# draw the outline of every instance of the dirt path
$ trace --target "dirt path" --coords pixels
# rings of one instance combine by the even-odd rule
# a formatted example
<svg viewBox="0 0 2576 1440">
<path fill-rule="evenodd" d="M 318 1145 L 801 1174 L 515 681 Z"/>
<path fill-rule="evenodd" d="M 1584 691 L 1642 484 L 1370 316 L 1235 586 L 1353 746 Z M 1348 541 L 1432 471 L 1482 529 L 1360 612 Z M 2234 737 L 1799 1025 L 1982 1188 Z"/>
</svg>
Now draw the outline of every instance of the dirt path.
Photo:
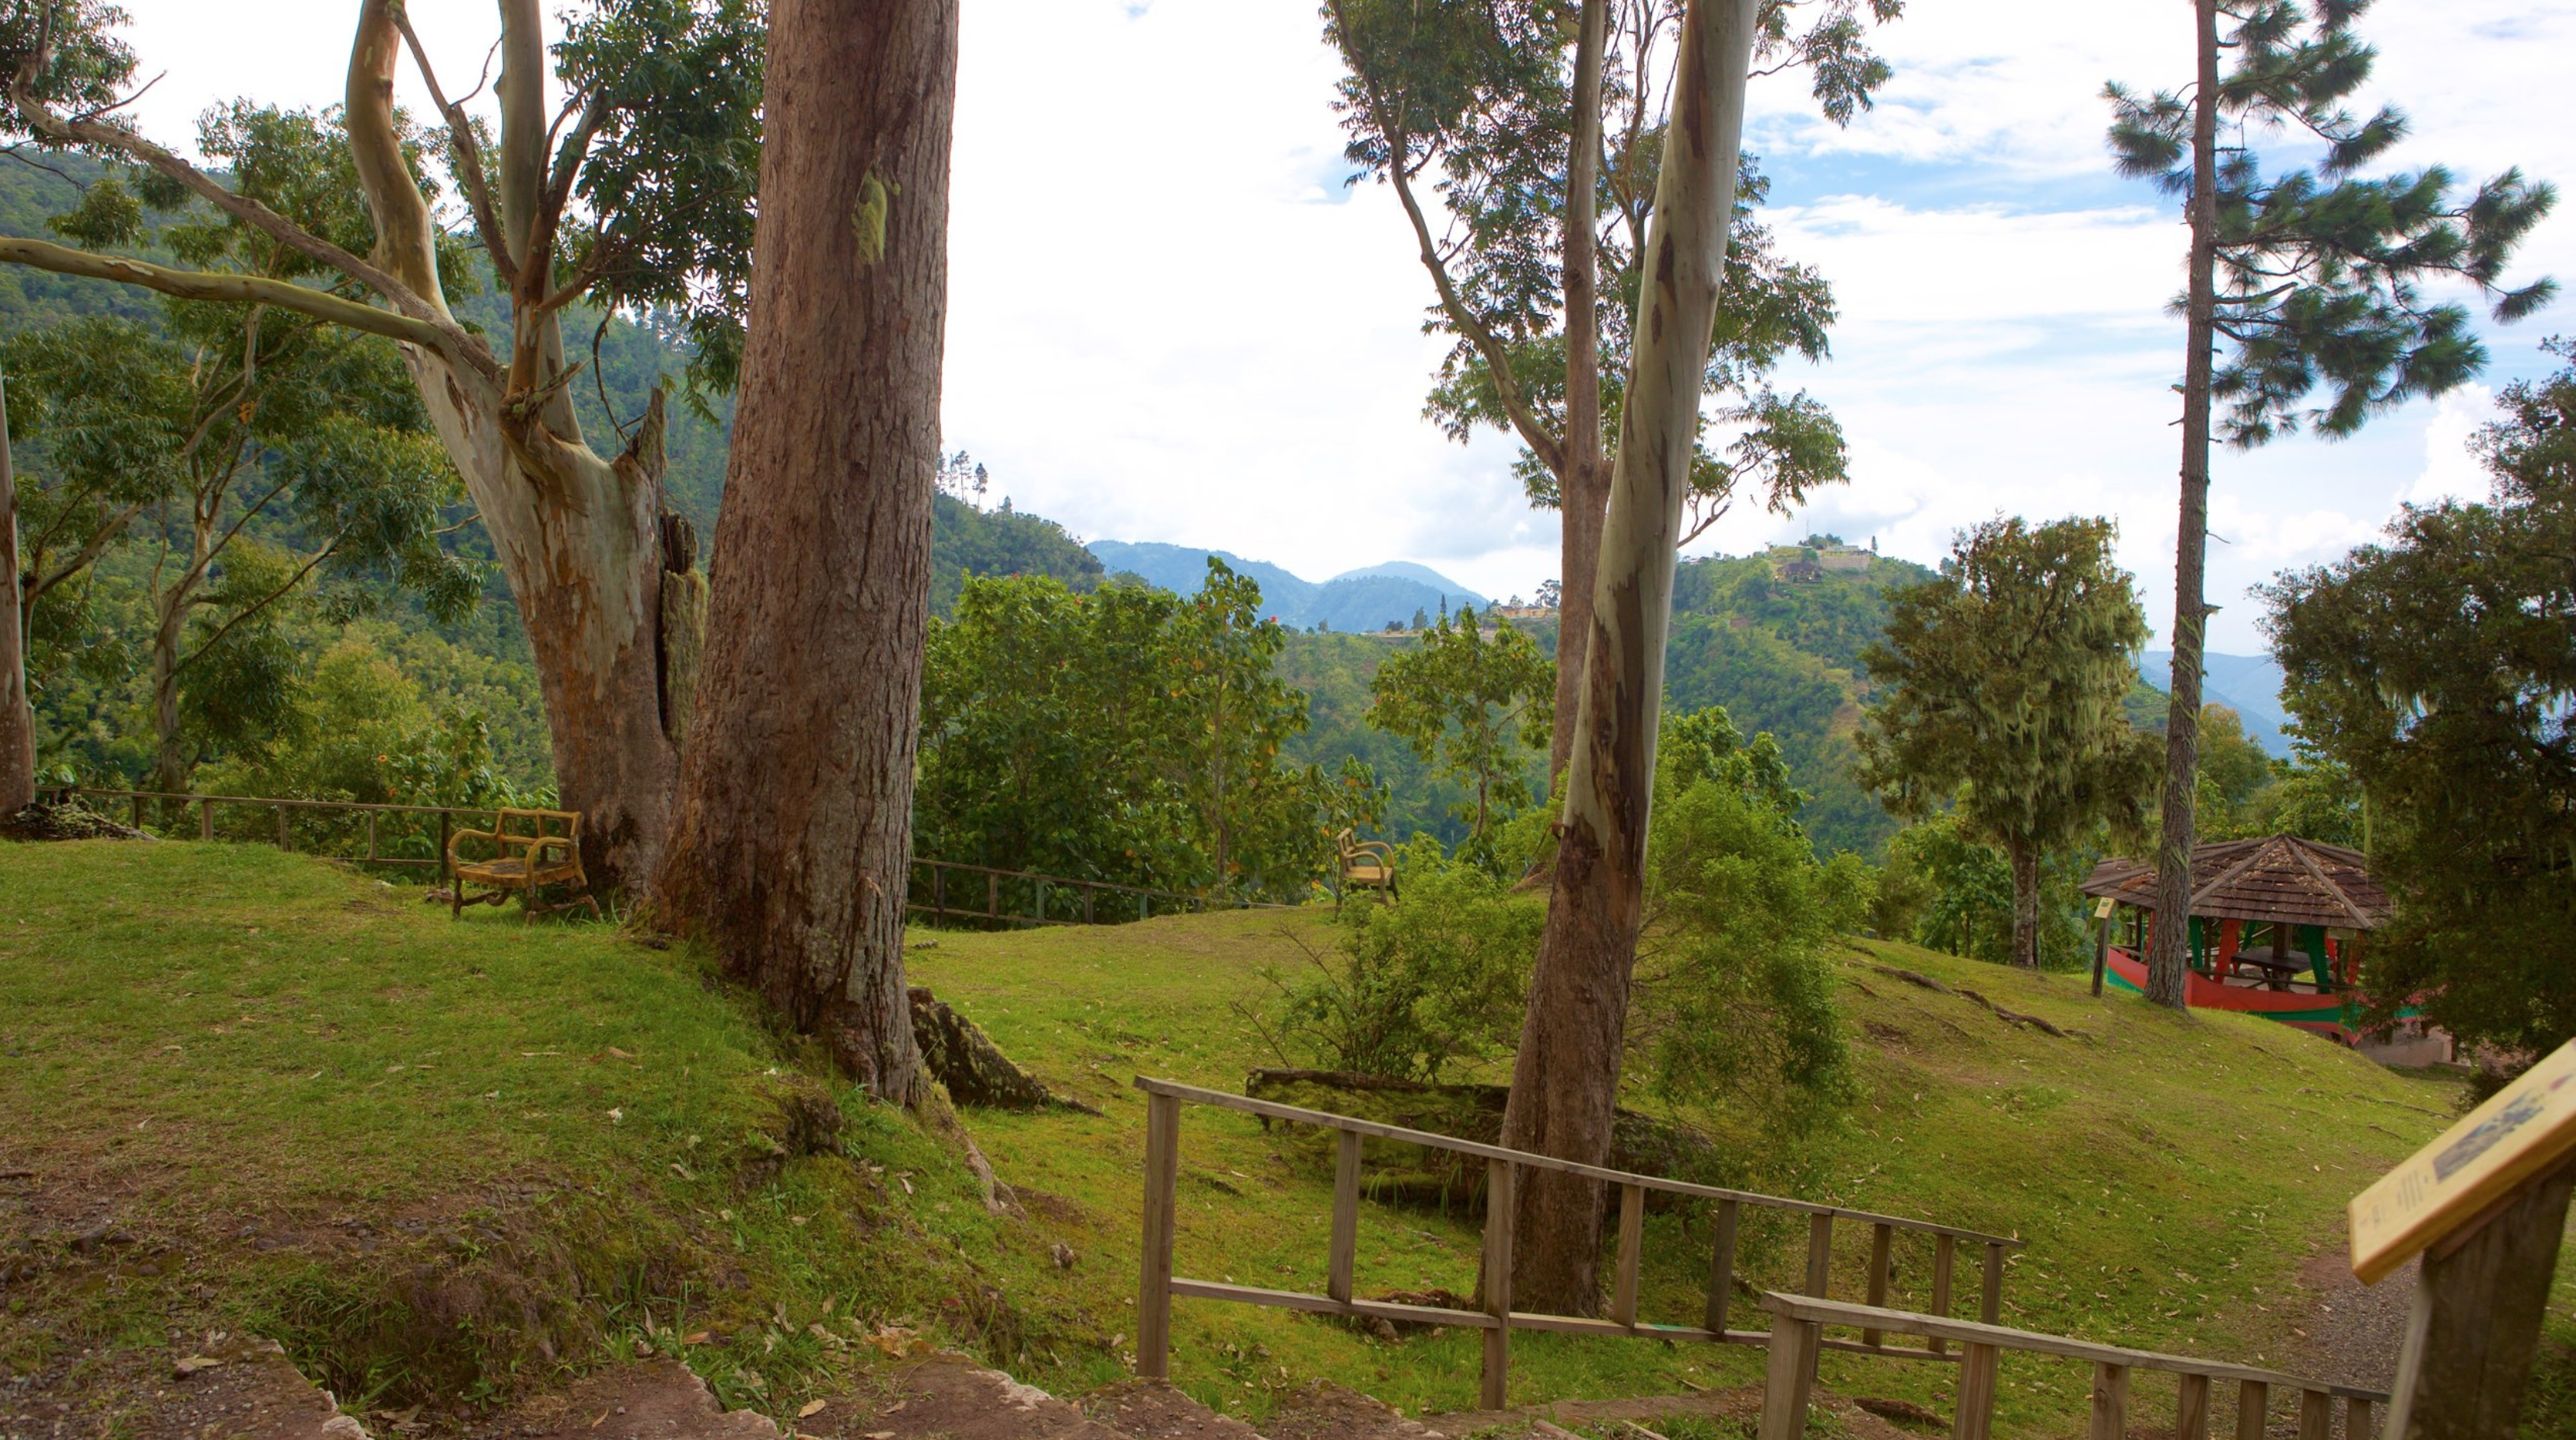
<svg viewBox="0 0 2576 1440">
<path fill-rule="evenodd" d="M 2297 1280 L 2310 1297 L 2307 1315 L 2293 1332 L 2288 1371 L 2343 1384 L 2386 1390 L 2393 1382 L 2418 1273 L 2415 1261 L 2372 1286 L 2364 1286 L 2351 1274 L 2346 1237 L 2339 1226 L 2300 1267 Z"/>
</svg>

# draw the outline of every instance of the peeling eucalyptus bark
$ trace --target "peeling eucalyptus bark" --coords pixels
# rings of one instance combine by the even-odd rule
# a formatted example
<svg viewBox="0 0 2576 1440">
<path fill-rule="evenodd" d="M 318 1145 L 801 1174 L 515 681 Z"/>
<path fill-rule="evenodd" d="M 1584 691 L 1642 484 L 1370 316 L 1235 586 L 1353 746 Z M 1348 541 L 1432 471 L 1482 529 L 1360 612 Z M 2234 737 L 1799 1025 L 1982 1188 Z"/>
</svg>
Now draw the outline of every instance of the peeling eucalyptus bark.
<svg viewBox="0 0 2576 1440">
<path fill-rule="evenodd" d="M 956 0 L 774 0 L 770 14 L 764 151 L 747 346 L 714 566 L 716 582 L 676 826 L 656 902 L 659 924 L 700 934 L 800 1032 L 824 1036 L 842 1066 L 880 1097 L 914 1103 L 926 1093 L 905 990 L 901 953 L 944 341 L 949 154 L 957 53 Z"/>
<path fill-rule="evenodd" d="M 1673 116 L 1649 235 L 1642 320 L 1609 490 L 1550 906 L 1503 1125 L 1505 1145 L 1599 1166 L 1609 1157 L 1634 955 L 1644 904 L 1644 865 L 1676 552 L 1730 227 L 1757 0 L 1690 0 L 1679 42 Z M 1598 1246 L 1604 1196 L 1598 1183 L 1544 1170 L 1525 1176 L 1516 1198 L 1514 1305 L 1571 1314 L 1591 1314 L 1599 1304 Z"/>
</svg>

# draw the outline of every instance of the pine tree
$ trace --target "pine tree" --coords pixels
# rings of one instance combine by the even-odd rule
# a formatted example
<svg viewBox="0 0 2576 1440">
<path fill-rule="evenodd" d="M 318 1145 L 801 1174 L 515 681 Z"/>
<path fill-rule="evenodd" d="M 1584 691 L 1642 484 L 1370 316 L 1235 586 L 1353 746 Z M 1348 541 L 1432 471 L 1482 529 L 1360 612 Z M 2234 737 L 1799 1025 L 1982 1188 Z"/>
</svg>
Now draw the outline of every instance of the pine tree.
<svg viewBox="0 0 2576 1440">
<path fill-rule="evenodd" d="M 2108 85 L 2115 168 L 2183 199 L 2190 234 L 2187 333 L 2171 701 L 2158 873 L 2160 924 L 2149 962 L 2149 997 L 2177 1008 L 2184 1003 L 2185 945 L 2205 627 L 2204 571 L 2211 441 L 2247 450 L 2308 425 L 2329 439 L 2350 436 L 2377 413 L 2452 389 L 2479 373 L 2488 358 L 2463 304 L 2428 300 L 2422 287 L 2446 280 L 2475 289 L 2501 323 L 2532 313 L 2556 292 L 2546 279 L 2512 290 L 2502 280 L 2511 253 L 2554 203 L 2554 189 L 2510 169 L 2463 196 L 2443 166 L 2368 178 L 2359 174 L 2407 134 L 2406 120 L 2391 107 L 2358 119 L 2347 103 L 2369 78 L 2375 54 L 2352 30 L 2369 0 L 2196 0 L 2197 75 L 2189 88 L 2145 94 Z M 2250 137 L 2269 129 L 2324 148 L 2319 163 L 2268 175 Z"/>
</svg>

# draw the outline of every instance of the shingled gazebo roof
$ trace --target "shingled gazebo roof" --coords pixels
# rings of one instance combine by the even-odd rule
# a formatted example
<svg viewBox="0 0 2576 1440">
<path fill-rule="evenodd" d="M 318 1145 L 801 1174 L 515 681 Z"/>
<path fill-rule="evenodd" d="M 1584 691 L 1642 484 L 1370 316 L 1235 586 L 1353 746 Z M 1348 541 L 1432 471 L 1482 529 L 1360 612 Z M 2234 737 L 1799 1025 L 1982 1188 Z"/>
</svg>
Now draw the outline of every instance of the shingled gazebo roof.
<svg viewBox="0 0 2576 1440">
<path fill-rule="evenodd" d="M 2200 917 L 2369 930 L 2387 921 L 2392 909 L 2385 891 L 2370 878 L 2361 852 L 2286 835 L 2197 845 L 2192 852 L 2193 890 L 2190 913 Z M 2155 905 L 2156 874 L 2151 865 L 2116 857 L 2103 860 L 2080 887 L 2083 893 L 2149 909 Z"/>
</svg>

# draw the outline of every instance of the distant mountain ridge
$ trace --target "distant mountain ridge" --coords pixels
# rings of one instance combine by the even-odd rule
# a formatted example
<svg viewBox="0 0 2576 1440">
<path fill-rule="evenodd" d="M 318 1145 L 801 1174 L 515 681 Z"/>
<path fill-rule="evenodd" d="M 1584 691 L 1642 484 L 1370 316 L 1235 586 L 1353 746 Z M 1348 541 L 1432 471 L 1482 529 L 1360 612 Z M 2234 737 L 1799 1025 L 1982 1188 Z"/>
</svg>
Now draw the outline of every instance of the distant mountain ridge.
<svg viewBox="0 0 2576 1440">
<path fill-rule="evenodd" d="M 2290 758 L 2292 751 L 2283 728 L 2291 721 L 2280 698 L 2286 675 L 2268 655 L 2247 656 L 2205 652 L 2204 657 L 2204 702 L 2224 705 L 2241 716 L 2247 737 L 2275 758 Z M 2170 691 L 2172 652 L 2150 650 L 2142 655 L 2139 668 L 2143 678 L 2160 690 Z"/>
<path fill-rule="evenodd" d="M 1409 624 L 1416 613 L 1432 616 L 1467 605 L 1483 610 L 1491 601 L 1430 568 L 1409 562 L 1390 562 L 1349 571 L 1322 582 L 1309 581 L 1269 561 L 1249 560 L 1229 552 L 1161 542 L 1092 541 L 1088 548 L 1111 574 L 1126 572 L 1181 594 L 1193 594 L 1201 587 L 1210 557 L 1260 584 L 1267 614 L 1293 629 L 1311 629 L 1320 623 L 1337 632 L 1379 631 L 1391 624 Z"/>
</svg>

